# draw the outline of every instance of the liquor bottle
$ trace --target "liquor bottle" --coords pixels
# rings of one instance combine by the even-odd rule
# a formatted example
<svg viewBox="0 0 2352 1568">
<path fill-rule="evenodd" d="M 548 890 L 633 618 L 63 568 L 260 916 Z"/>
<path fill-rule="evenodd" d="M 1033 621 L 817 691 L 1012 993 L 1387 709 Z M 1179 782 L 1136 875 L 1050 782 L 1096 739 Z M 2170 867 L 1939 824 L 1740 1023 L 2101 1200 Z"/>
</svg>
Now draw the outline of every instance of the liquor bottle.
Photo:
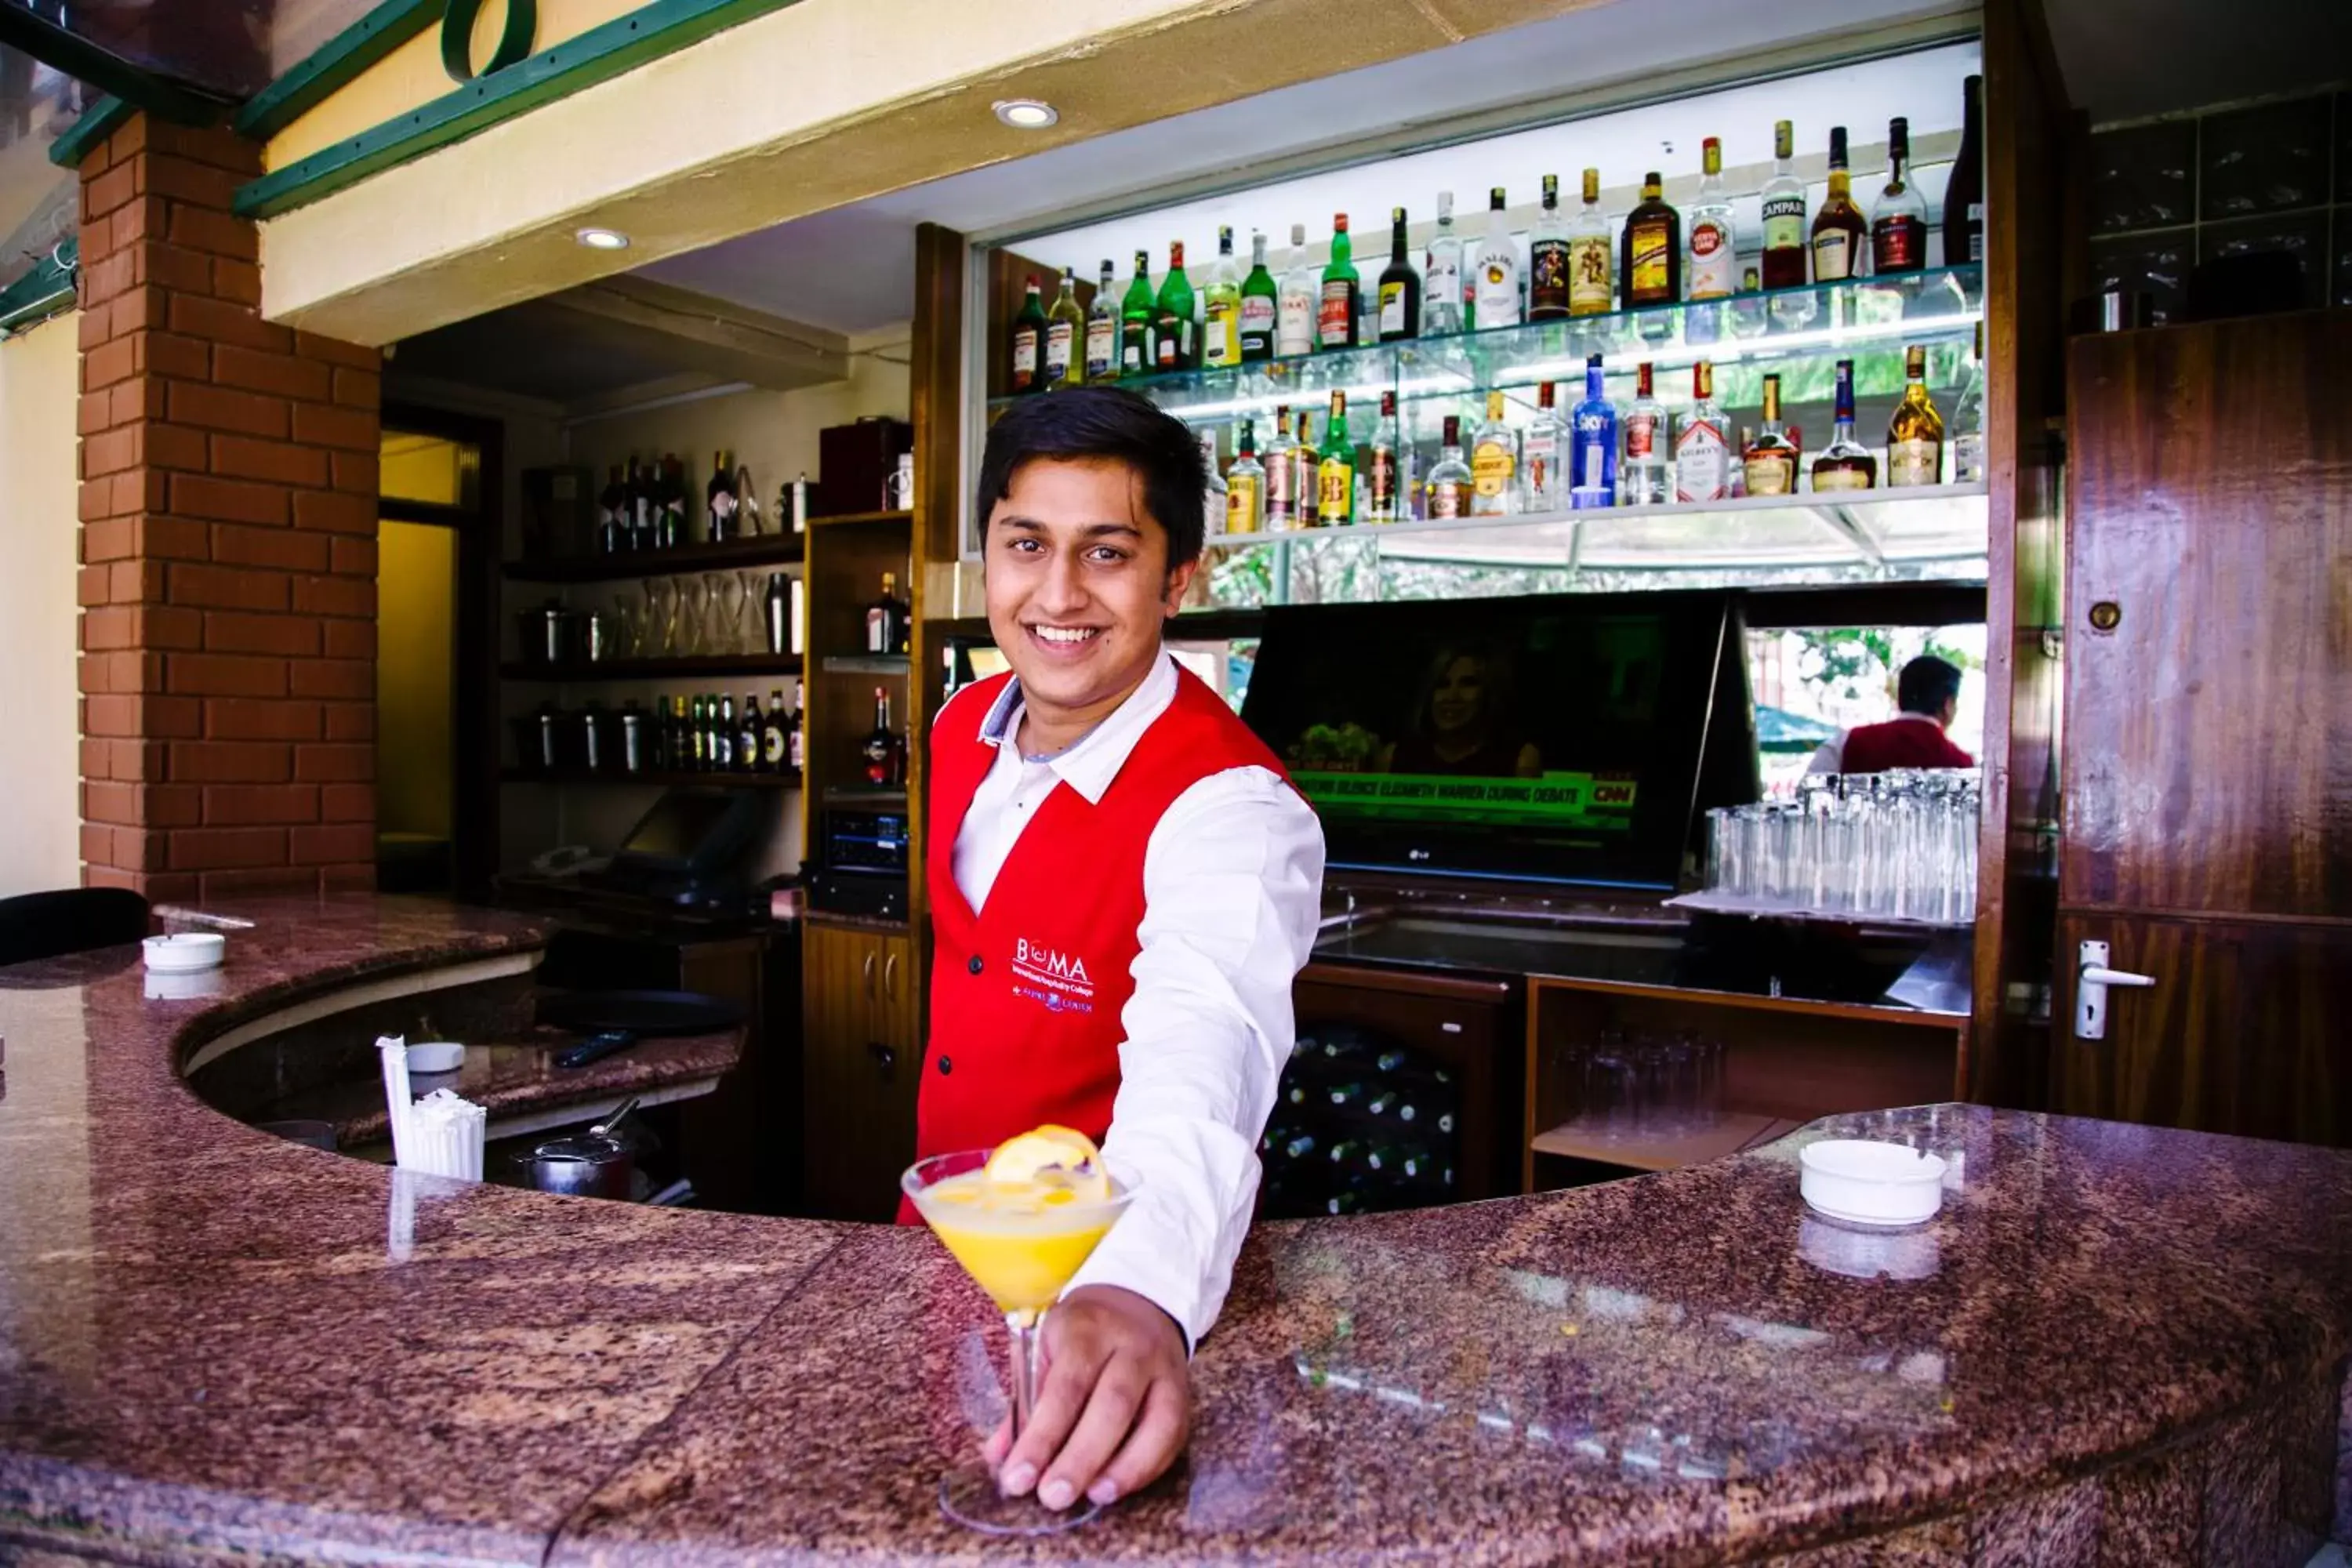
<svg viewBox="0 0 2352 1568">
<path fill-rule="evenodd" d="M 1729 486 L 1727 493 L 1729 499 L 1744 499 L 1748 493 L 1746 484 L 1745 454 L 1754 441 L 1755 432 L 1753 427 L 1745 424 L 1736 425 L 1730 443 Z"/>
<path fill-rule="evenodd" d="M 898 739 L 892 726 L 889 695 L 886 688 L 878 686 L 874 689 L 875 721 L 862 745 L 866 783 L 870 785 L 883 788 L 899 782 L 898 761 Z"/>
<path fill-rule="evenodd" d="M 1297 526 L 1311 526 L 1319 517 L 1319 453 L 1313 440 L 1308 413 L 1302 411 L 1297 416 L 1297 440 L 1290 452 L 1293 472 L 1293 493 L 1297 509 Z"/>
<path fill-rule="evenodd" d="M 1225 518 L 1229 504 L 1228 484 L 1223 474 L 1217 435 L 1214 427 L 1206 427 L 1194 432 L 1203 475 L 1202 515 L 1204 530 L 1211 520 Z"/>
<path fill-rule="evenodd" d="M 1148 374 L 1157 367 L 1152 336 L 1156 298 L 1150 280 L 1148 252 L 1139 248 L 1135 254 L 1135 269 L 1121 303 L 1119 375 L 1125 378 Z"/>
<path fill-rule="evenodd" d="M 1926 383 L 1926 349 L 1919 344 L 1906 348 L 1906 386 L 1888 426 L 1886 485 L 1890 489 L 1936 485 L 1940 481 L 1944 424 L 1930 397 Z"/>
<path fill-rule="evenodd" d="M 1347 430 L 1345 392 L 1334 390 L 1318 468 L 1316 521 L 1321 526 L 1343 525 L 1353 521 L 1354 447 Z"/>
<path fill-rule="evenodd" d="M 714 771 L 730 772 L 735 769 L 735 748 L 740 734 L 732 694 L 728 694 L 719 699 L 712 711 L 715 717 L 711 745 Z"/>
<path fill-rule="evenodd" d="M 1572 316 L 1608 314 L 1615 308 L 1614 264 L 1612 252 L 1610 222 L 1600 204 L 1600 174 L 1597 168 L 1586 168 L 1582 175 L 1582 205 L 1571 223 L 1570 238 L 1570 311 Z"/>
<path fill-rule="evenodd" d="M 1559 209 L 1557 175 L 1547 174 L 1542 176 L 1540 210 L 1528 241 L 1528 320 L 1558 319 L 1570 314 L 1572 268 L 1570 235 Z"/>
<path fill-rule="evenodd" d="M 679 748 L 681 761 L 687 764 L 688 771 L 702 772 L 708 769 L 709 735 L 704 711 L 704 698 L 698 693 L 690 699 L 684 697 L 678 698 L 679 723 L 684 731 Z"/>
<path fill-rule="evenodd" d="M 1831 440 L 1811 464 L 1811 489 L 1816 492 L 1870 489 L 1876 485 L 1877 467 L 1875 457 L 1855 438 L 1853 360 L 1837 361 L 1832 434 Z"/>
<path fill-rule="evenodd" d="M 1108 258 L 1100 263 L 1098 280 L 1087 313 L 1084 373 L 1087 383 L 1106 383 L 1116 379 L 1119 373 L 1120 310 L 1114 287 L 1114 265 Z"/>
<path fill-rule="evenodd" d="M 1382 392 L 1379 416 L 1370 445 L 1368 462 L 1368 498 L 1364 515 L 1368 521 L 1385 522 L 1399 521 L 1401 514 L 1400 498 L 1402 477 L 1400 462 L 1400 428 L 1393 389 Z"/>
<path fill-rule="evenodd" d="M 1266 471 L 1257 459 L 1255 444 L 1254 421 L 1244 419 L 1241 425 L 1236 458 L 1225 476 L 1227 490 L 1226 531 L 1239 533 L 1255 533 L 1265 528 Z"/>
<path fill-rule="evenodd" d="M 1414 338 L 1419 335 L 1423 303 L 1423 280 L 1407 250 L 1407 216 L 1403 206 L 1391 208 L 1391 256 L 1378 283 L 1378 340 L 1384 342 Z"/>
<path fill-rule="evenodd" d="M 1703 142 L 1703 174 L 1697 198 L 1690 213 L 1686 263 L 1686 291 L 1689 303 L 1685 311 L 1685 342 L 1703 344 L 1717 341 L 1721 333 L 1723 306 L 1702 302 L 1726 300 L 1734 293 L 1738 279 L 1737 233 L 1732 202 L 1726 190 L 1721 171 L 1721 149 L 1718 138 L 1709 137 Z"/>
<path fill-rule="evenodd" d="M 1281 357 L 1312 353 L 1316 346 L 1321 288 L 1318 271 L 1313 267 L 1306 244 L 1304 224 L 1294 224 L 1291 232 L 1291 262 L 1280 279 L 1277 292 L 1276 352 Z"/>
<path fill-rule="evenodd" d="M 1948 267 L 1983 261 L 1982 78 L 1971 75 L 1964 79 L 1964 121 L 1961 142 L 1948 177 L 1944 197 L 1945 226 L 1942 261 Z"/>
<path fill-rule="evenodd" d="M 755 692 L 747 692 L 738 714 L 734 752 L 734 771 L 747 773 L 759 772 L 762 752 L 762 723 Z"/>
<path fill-rule="evenodd" d="M 1084 357 L 1087 317 L 1076 300 L 1075 269 L 1064 268 L 1057 297 L 1048 312 L 1044 342 L 1043 386 L 1049 391 L 1083 384 L 1087 380 Z"/>
<path fill-rule="evenodd" d="M 789 745 L 783 697 L 780 688 L 772 689 L 769 705 L 764 714 L 761 728 L 760 763 L 761 773 L 779 774 L 786 772 Z"/>
<path fill-rule="evenodd" d="M 1606 396 L 1602 355 L 1595 353 L 1587 357 L 1585 397 L 1570 412 L 1570 507 L 1575 510 L 1608 507 L 1615 504 L 1619 440 L 1617 411 Z"/>
<path fill-rule="evenodd" d="M 1356 1105 L 1367 1097 L 1366 1088 L 1360 1081 L 1349 1081 L 1334 1087 L 1328 1093 L 1328 1103 L 1335 1107 L 1347 1107 Z"/>
<path fill-rule="evenodd" d="M 1654 308 L 1675 306 L 1681 300 L 1683 247 L 1680 214 L 1664 200 L 1662 176 L 1654 171 L 1645 174 L 1641 202 L 1628 214 L 1622 234 L 1620 268 L 1623 307 L 1628 310 L 1654 310 L 1639 322 L 1642 337 L 1659 342 L 1673 334 L 1672 310 Z"/>
<path fill-rule="evenodd" d="M 1768 289 L 1803 288 L 1809 278 L 1806 186 L 1793 166 L 1793 123 L 1783 120 L 1775 123 L 1775 168 L 1760 193 L 1763 240 L 1760 266 L 1762 286 Z"/>
<path fill-rule="evenodd" d="M 646 731 L 646 759 L 647 771 L 654 772 L 677 771 L 673 759 L 671 706 L 670 700 L 667 693 L 656 693 Z"/>
<path fill-rule="evenodd" d="M 796 773 L 804 768 L 804 720 L 805 689 L 803 680 L 796 679 L 789 734 L 787 738 L 787 766 Z"/>
<path fill-rule="evenodd" d="M 1450 191 L 1442 191 L 1436 195 L 1437 226 L 1425 256 L 1422 330 L 1428 336 L 1448 335 L 1465 330 L 1465 302 L 1463 277 L 1463 240 L 1454 230 L 1453 221 L 1453 198 Z"/>
<path fill-rule="evenodd" d="M 1747 496 L 1780 496 L 1795 494 L 1799 450 L 1785 432 L 1780 418 L 1780 377 L 1776 372 L 1763 376 L 1763 411 L 1761 426 L 1743 449 L 1743 467 Z"/>
<path fill-rule="evenodd" d="M 706 488 L 706 542 L 718 543 L 734 537 L 740 503 L 734 482 L 734 470 L 722 448 L 715 454 L 713 474 Z"/>
<path fill-rule="evenodd" d="M 1623 418 L 1623 452 L 1621 474 L 1623 504 L 1640 506 L 1670 502 L 1674 494 L 1673 467 L 1668 457 L 1669 436 L 1666 411 L 1654 396 L 1653 365 L 1645 361 L 1637 366 L 1637 395 Z"/>
<path fill-rule="evenodd" d="M 896 595 L 896 574 L 886 571 L 882 575 L 881 594 L 866 606 L 865 616 L 866 639 L 864 650 L 869 653 L 893 654 L 903 651 L 906 639 L 905 609 Z"/>
<path fill-rule="evenodd" d="M 1201 348 L 1201 363 L 1205 368 L 1227 368 L 1241 363 L 1241 307 L 1240 277 L 1233 255 L 1233 230 L 1228 225 L 1219 226 L 1219 253 L 1204 292 L 1204 322 Z"/>
<path fill-rule="evenodd" d="M 1743 269 L 1740 293 L 1735 294 L 1727 308 L 1729 332 L 1735 339 L 1750 340 L 1766 334 L 1770 329 L 1770 300 L 1759 291 L 1759 272 L 1758 267 L 1750 266 Z"/>
<path fill-rule="evenodd" d="M 1977 322 L 1968 378 L 1948 425 L 1953 454 L 1953 483 L 1965 484 L 1983 482 L 1987 478 L 1985 437 L 1983 430 L 1984 377 L 1982 359 L 1983 322 Z"/>
<path fill-rule="evenodd" d="M 1863 216 L 1852 200 L 1845 127 L 1832 127 L 1831 134 L 1828 191 L 1822 210 L 1815 216 L 1811 238 L 1814 282 L 1833 283 L 1864 275 L 1867 265 L 1867 230 Z"/>
<path fill-rule="evenodd" d="M 1041 299 L 1041 284 L 1033 273 L 1026 278 L 1024 300 L 1013 320 L 1010 338 L 1010 391 L 1016 395 L 1040 390 L 1040 352 L 1046 323 Z"/>
<path fill-rule="evenodd" d="M 608 470 L 608 482 L 599 498 L 598 550 L 604 555 L 617 554 L 629 548 L 629 536 L 625 519 L 625 510 L 627 504 L 627 491 L 623 482 L 621 464 L 612 464 Z"/>
<path fill-rule="evenodd" d="M 1556 384 L 1547 381 L 1538 385 L 1537 413 L 1521 436 L 1521 510 L 1533 515 L 1568 510 L 1564 487 L 1568 450 L 1567 427 L 1556 410 Z"/>
<path fill-rule="evenodd" d="M 1516 244 L 1507 226 L 1506 188 L 1497 185 L 1490 191 L 1490 205 L 1486 230 L 1474 252 L 1469 324 L 1472 330 L 1481 331 L 1518 325 L 1522 319 L 1519 267 Z"/>
<path fill-rule="evenodd" d="M 1240 363 L 1261 363 L 1272 358 L 1276 349 L 1278 288 L 1266 265 L 1266 239 L 1263 232 L 1253 232 L 1252 268 L 1241 286 L 1239 310 Z"/>
<path fill-rule="evenodd" d="M 1464 460 L 1458 416 L 1449 415 L 1444 417 L 1441 455 L 1426 479 L 1424 516 L 1432 520 L 1461 518 L 1470 515 L 1475 479 L 1469 464 Z"/>
<path fill-rule="evenodd" d="M 1684 502 L 1717 500 L 1728 495 L 1729 465 L 1723 412 L 1714 401 L 1711 362 L 1701 360 L 1694 367 L 1694 396 L 1692 405 L 1682 416 L 1675 437 L 1675 500 Z"/>
<path fill-rule="evenodd" d="M 1470 462 L 1473 482 L 1470 513 L 1479 516 L 1503 516 L 1515 511 L 1517 500 L 1517 443 L 1516 432 L 1507 420 L 1505 393 L 1490 389 L 1486 398 L 1486 417 L 1474 433 Z"/>
<path fill-rule="evenodd" d="M 1348 215 L 1336 213 L 1328 259 L 1322 272 L 1319 286 L 1316 347 L 1319 352 L 1357 346 L 1360 279 L 1352 260 Z"/>
<path fill-rule="evenodd" d="M 1889 122 L 1889 177 L 1873 210 L 1871 230 L 1873 275 L 1883 276 L 1919 271 L 1925 267 L 1927 231 L 1926 204 L 1909 176 L 1907 119 L 1897 116 Z"/>
<path fill-rule="evenodd" d="M 1278 405 L 1275 413 L 1273 432 L 1264 461 L 1265 472 L 1265 499 L 1264 526 L 1267 531 L 1286 531 L 1297 527 L 1300 520 L 1299 493 L 1296 487 L 1295 440 L 1288 424 L 1288 405 Z"/>
<path fill-rule="evenodd" d="M 1155 369 L 1165 372 L 1196 369 L 1200 362 L 1195 323 L 1196 295 L 1184 270 L 1184 253 L 1182 241 L 1171 242 L 1170 269 L 1159 290 L 1152 316 Z"/>
</svg>

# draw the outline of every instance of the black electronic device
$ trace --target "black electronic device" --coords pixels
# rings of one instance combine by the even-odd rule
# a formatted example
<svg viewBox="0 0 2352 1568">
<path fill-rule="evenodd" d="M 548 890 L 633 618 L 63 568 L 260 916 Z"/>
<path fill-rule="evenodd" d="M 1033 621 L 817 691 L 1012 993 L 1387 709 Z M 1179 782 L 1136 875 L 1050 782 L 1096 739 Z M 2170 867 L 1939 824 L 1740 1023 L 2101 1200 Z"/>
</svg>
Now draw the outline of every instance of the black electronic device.
<svg viewBox="0 0 2352 1568">
<path fill-rule="evenodd" d="M 779 792 L 688 786 L 669 788 L 634 826 L 607 867 L 592 879 L 601 888 L 673 904 L 709 907 L 740 901 L 748 896 L 749 872 L 780 818 Z"/>
<path fill-rule="evenodd" d="M 858 810 L 830 806 L 824 810 L 820 862 L 826 869 L 889 872 L 904 878 L 908 867 L 909 821 L 904 810 L 886 811 Z"/>
<path fill-rule="evenodd" d="M 809 908 L 824 912 L 864 916 L 875 919 L 902 921 L 908 918 L 908 883 L 906 874 L 851 869 L 815 868 L 805 879 Z"/>
<path fill-rule="evenodd" d="M 1735 735 L 1709 731 L 1752 722 L 1742 665 L 1725 651 L 1740 625 L 1732 595 L 1706 590 L 1283 607 L 1268 610 L 1242 717 L 1281 758 L 1322 819 L 1331 867 L 1664 889 L 1676 884 L 1707 774 L 1710 796 L 1728 786 L 1701 758 L 1738 753 Z"/>
</svg>

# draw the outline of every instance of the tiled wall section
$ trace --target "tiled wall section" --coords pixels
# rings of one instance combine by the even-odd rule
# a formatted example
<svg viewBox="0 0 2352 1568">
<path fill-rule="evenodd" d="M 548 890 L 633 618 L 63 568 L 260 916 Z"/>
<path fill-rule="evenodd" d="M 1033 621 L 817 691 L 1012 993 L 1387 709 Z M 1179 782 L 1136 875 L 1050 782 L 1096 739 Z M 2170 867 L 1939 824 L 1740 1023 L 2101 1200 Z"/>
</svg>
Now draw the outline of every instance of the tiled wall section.
<svg viewBox="0 0 2352 1568">
<path fill-rule="evenodd" d="M 1769 1568 L 1848 1568 L 1895 1564 L 1910 1568 L 2304 1568 L 2331 1534 L 2345 1539 L 2352 1454 L 2352 1389 L 2340 1370 L 2334 1383 L 2281 1394 L 2190 1440 L 2079 1479 L 1946 1520 L 1776 1559 Z"/>
<path fill-rule="evenodd" d="M 133 887 L 158 900 L 373 884 L 375 594 L 380 363 L 377 352 L 298 332 L 260 319 L 257 227 L 230 215 L 232 191 L 259 173 L 257 150 L 223 129 L 192 132 L 141 116 L 82 163 L 80 400 L 82 852 L 88 883 Z"/>
<path fill-rule="evenodd" d="M 2305 306 L 2352 304 L 2352 90 L 2211 111 L 2094 132 L 2090 140 L 2091 176 L 2089 230 L 2097 288 L 2144 291 L 2151 296 L 2159 321 L 2179 319 L 2190 273 L 2200 261 L 2240 253 L 2284 250 L 2302 263 Z"/>
</svg>

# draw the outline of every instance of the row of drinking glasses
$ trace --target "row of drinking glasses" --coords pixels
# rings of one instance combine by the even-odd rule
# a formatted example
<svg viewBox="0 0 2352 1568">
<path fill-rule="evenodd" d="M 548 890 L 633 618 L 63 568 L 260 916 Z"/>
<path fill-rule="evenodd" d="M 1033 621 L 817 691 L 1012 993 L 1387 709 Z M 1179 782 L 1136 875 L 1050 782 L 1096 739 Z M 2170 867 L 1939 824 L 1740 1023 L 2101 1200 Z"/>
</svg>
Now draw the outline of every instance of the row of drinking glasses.
<svg viewBox="0 0 2352 1568">
<path fill-rule="evenodd" d="M 610 609 L 601 612 L 613 628 L 618 655 L 626 658 L 656 658 L 769 652 L 765 590 L 766 569 L 647 577 L 640 592 L 625 589 L 614 595 Z"/>
<path fill-rule="evenodd" d="M 1684 1030 L 1659 1034 L 1612 1026 L 1587 1039 L 1565 1043 L 1562 1068 L 1581 1084 L 1580 1121 L 1611 1137 L 1654 1136 L 1706 1123 L 1720 1110 L 1723 1067 L 1722 1043 Z"/>
<path fill-rule="evenodd" d="M 1707 890 L 1760 908 L 1783 908 L 1961 925 L 1974 921 L 1980 784 L 1977 770 L 1895 770 L 1874 774 L 1808 776 L 1793 799 L 1710 811 Z"/>
</svg>

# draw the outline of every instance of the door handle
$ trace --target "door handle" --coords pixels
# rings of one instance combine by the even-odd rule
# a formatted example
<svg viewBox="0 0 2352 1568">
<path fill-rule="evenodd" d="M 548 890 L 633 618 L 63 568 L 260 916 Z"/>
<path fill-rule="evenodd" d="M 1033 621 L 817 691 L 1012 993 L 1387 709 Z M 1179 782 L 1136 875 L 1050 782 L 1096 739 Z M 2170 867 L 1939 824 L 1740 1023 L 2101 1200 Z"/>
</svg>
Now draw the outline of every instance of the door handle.
<svg viewBox="0 0 2352 1568">
<path fill-rule="evenodd" d="M 869 1001 L 877 1000 L 876 973 L 877 954 L 870 951 L 865 955 L 863 963 L 863 980 L 866 995 Z"/>
<path fill-rule="evenodd" d="M 879 1076 L 885 1082 L 895 1079 L 896 1052 L 894 1047 L 879 1042 L 867 1041 L 866 1050 L 877 1065 Z"/>
<path fill-rule="evenodd" d="M 899 955 L 894 952 L 887 956 L 883 971 L 883 991 L 887 998 L 895 1001 L 897 997 L 896 974 L 899 961 Z"/>
<path fill-rule="evenodd" d="M 2096 1040 L 2105 1038 L 2109 987 L 2146 988 L 2155 986 L 2155 976 L 2116 970 L 2107 966 L 2111 945 L 2105 942 L 2084 941 L 2079 945 L 2075 1007 L 2075 1036 L 2081 1039 Z"/>
</svg>

